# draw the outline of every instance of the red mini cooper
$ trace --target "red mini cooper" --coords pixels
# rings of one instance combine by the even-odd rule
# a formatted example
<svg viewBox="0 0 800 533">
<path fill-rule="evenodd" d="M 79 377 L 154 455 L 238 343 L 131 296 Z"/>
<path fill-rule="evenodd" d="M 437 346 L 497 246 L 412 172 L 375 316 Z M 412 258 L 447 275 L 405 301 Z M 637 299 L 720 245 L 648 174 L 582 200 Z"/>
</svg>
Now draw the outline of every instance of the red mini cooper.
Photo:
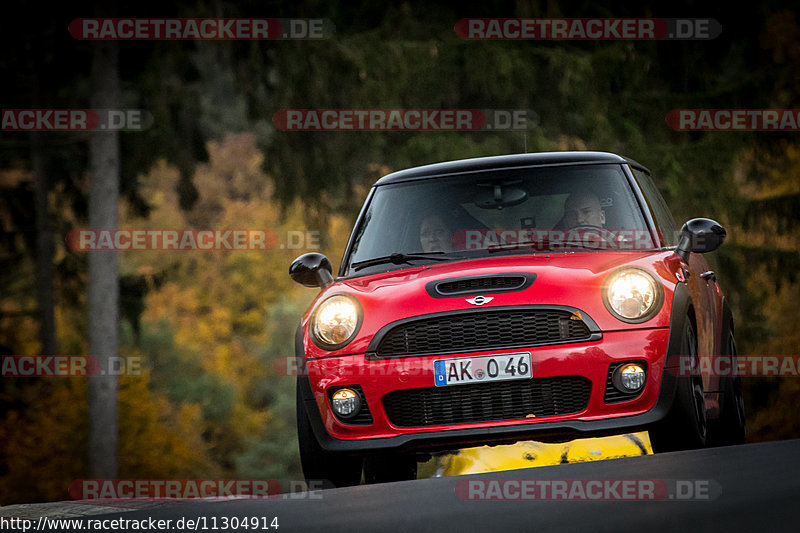
<svg viewBox="0 0 800 533">
<path fill-rule="evenodd" d="M 304 285 L 322 288 L 296 331 L 296 353 L 303 371 L 297 383 L 297 420 L 301 461 L 305 477 L 339 486 L 370 482 L 415 478 L 417 463 L 432 452 L 526 440 L 551 441 L 646 430 L 656 452 L 744 442 L 744 408 L 739 379 L 703 375 L 700 358 L 735 358 L 733 319 L 728 304 L 702 253 L 713 251 L 723 243 L 726 231 L 715 221 L 696 217 L 678 229 L 647 168 L 628 158 L 600 152 L 559 152 L 487 157 L 428 165 L 391 173 L 374 183 L 358 218 L 336 278 L 328 258 L 315 252 L 298 257 L 290 267 L 291 278 Z"/>
</svg>

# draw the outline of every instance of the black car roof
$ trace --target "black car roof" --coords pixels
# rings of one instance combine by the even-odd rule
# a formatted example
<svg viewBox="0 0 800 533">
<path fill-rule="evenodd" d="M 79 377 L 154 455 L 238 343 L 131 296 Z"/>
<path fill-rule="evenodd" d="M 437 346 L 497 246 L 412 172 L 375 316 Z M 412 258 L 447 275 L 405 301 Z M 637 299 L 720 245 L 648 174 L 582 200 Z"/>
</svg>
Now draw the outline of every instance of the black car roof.
<svg viewBox="0 0 800 533">
<path fill-rule="evenodd" d="M 406 181 L 444 176 L 459 173 L 504 169 L 545 166 L 581 164 L 626 163 L 649 174 L 649 170 L 635 161 L 612 153 L 587 151 L 565 151 L 563 152 L 544 152 L 473 158 L 432 164 L 415 167 L 391 173 L 380 178 L 373 186 L 377 186 Z"/>
</svg>

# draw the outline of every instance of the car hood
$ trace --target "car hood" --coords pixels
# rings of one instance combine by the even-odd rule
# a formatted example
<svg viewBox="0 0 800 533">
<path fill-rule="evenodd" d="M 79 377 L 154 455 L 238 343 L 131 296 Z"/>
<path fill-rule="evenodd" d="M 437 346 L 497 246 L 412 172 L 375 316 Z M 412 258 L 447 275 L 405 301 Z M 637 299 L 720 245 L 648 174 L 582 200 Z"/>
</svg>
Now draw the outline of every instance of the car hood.
<svg viewBox="0 0 800 533">
<path fill-rule="evenodd" d="M 344 350 L 349 353 L 363 352 L 374 334 L 386 324 L 409 317 L 467 309 L 482 309 L 519 305 L 559 305 L 577 308 L 587 314 L 604 331 L 638 328 L 667 327 L 669 323 L 669 304 L 676 280 L 675 272 L 678 268 L 677 255 L 672 251 L 653 252 L 570 252 L 543 254 L 510 255 L 423 265 L 349 279 L 339 279 L 322 291 L 303 319 L 307 322 L 313 311 L 325 298 L 337 293 L 348 293 L 358 298 L 363 310 L 363 322 L 358 335 Z M 603 283 L 611 272 L 623 266 L 636 266 L 647 269 L 663 284 L 667 298 L 661 312 L 645 323 L 632 325 L 616 319 L 605 307 L 601 294 Z M 498 275 L 518 273 L 534 274 L 535 280 L 526 289 L 509 292 L 475 292 L 451 297 L 433 296 L 428 289 L 430 284 L 454 278 Z M 468 301 L 478 294 L 492 299 L 479 306 Z"/>
</svg>

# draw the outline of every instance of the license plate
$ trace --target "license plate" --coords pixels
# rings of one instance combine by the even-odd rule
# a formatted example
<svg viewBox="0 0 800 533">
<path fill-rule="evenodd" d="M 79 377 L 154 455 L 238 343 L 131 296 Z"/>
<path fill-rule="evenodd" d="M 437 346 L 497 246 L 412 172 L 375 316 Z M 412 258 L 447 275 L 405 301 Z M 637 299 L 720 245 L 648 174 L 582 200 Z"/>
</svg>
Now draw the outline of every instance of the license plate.
<svg viewBox="0 0 800 533">
<path fill-rule="evenodd" d="M 528 378 L 532 378 L 531 358 L 530 353 L 516 353 L 512 354 L 491 355 L 474 357 L 467 357 L 439 360 L 434 361 L 435 385 L 442 386 Z"/>
</svg>

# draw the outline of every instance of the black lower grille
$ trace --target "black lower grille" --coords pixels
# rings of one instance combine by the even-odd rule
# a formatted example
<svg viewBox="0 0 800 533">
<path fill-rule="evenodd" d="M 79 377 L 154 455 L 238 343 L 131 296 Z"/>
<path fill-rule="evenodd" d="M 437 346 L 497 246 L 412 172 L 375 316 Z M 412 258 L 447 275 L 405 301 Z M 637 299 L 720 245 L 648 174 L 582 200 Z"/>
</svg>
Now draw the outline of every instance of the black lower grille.
<svg viewBox="0 0 800 533">
<path fill-rule="evenodd" d="M 520 419 L 568 414 L 578 413 L 587 407 L 591 391 L 591 380 L 577 375 L 528 380 L 513 380 L 500 382 L 400 390 L 388 393 L 382 400 L 388 418 L 393 425 L 400 427 L 418 427 Z"/>
<path fill-rule="evenodd" d="M 381 337 L 375 352 L 377 356 L 384 357 L 454 353 L 485 350 L 593 340 L 593 334 L 580 312 L 563 309 L 506 309 L 498 310 L 473 311 L 465 313 L 452 313 L 441 316 L 432 316 L 409 320 L 394 326 Z"/>
</svg>

